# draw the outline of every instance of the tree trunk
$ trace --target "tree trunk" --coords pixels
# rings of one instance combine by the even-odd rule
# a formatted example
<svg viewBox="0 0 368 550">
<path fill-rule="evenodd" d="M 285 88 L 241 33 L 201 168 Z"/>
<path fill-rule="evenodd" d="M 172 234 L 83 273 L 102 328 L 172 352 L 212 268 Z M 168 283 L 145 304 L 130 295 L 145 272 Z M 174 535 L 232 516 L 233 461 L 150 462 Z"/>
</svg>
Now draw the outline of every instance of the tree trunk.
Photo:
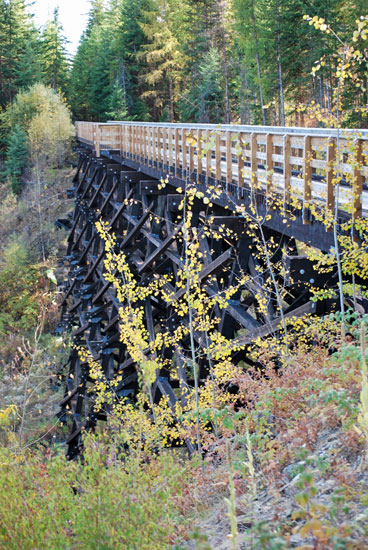
<svg viewBox="0 0 368 550">
<path fill-rule="evenodd" d="M 243 77 L 241 79 L 244 83 L 244 88 L 244 92 L 240 96 L 240 119 L 242 124 L 246 124 L 250 125 L 251 123 L 250 101 L 249 100 L 249 90 L 247 70 L 245 63 L 243 63 L 241 67 L 241 73 L 243 73 Z"/>
<path fill-rule="evenodd" d="M 172 80 L 173 79 L 169 78 L 169 118 L 171 123 L 175 122 L 174 121 L 174 106 L 173 89 Z"/>
<path fill-rule="evenodd" d="M 284 98 L 283 79 L 282 68 L 281 57 L 280 22 L 280 0 L 277 0 L 277 54 L 278 62 L 279 84 L 280 106 L 280 119 L 281 126 L 285 126 L 285 121 Z"/>
<path fill-rule="evenodd" d="M 261 76 L 260 59 L 259 54 L 258 39 L 256 27 L 254 8 L 254 0 L 251 0 L 251 15 L 253 30 L 253 34 L 255 43 L 256 51 L 257 72 L 259 83 L 259 89 L 260 99 L 262 114 L 263 125 L 266 125 L 266 116 L 263 96 L 263 92 Z"/>
</svg>

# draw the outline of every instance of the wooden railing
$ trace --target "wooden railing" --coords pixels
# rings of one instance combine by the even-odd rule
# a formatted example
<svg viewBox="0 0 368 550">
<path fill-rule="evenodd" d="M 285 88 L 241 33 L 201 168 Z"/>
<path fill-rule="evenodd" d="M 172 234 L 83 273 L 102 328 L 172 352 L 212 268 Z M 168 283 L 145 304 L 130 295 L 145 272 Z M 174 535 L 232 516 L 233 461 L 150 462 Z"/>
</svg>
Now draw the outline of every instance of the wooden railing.
<svg viewBox="0 0 368 550">
<path fill-rule="evenodd" d="M 102 123 L 76 122 L 76 134 L 79 141 L 93 147 L 98 157 L 103 151 L 118 152 L 124 157 L 151 166 L 158 167 L 165 173 L 194 180 L 209 181 L 213 178 L 229 186 L 247 187 L 259 184 L 266 188 L 272 187 L 282 192 L 286 201 L 293 189 L 306 203 L 313 201 L 323 201 L 328 211 L 335 208 L 335 185 L 337 180 L 342 183 L 339 193 L 339 205 L 353 204 L 352 210 L 354 217 L 368 216 L 368 131 L 340 130 L 308 128 L 291 128 L 244 126 L 227 126 L 122 122 Z"/>
</svg>

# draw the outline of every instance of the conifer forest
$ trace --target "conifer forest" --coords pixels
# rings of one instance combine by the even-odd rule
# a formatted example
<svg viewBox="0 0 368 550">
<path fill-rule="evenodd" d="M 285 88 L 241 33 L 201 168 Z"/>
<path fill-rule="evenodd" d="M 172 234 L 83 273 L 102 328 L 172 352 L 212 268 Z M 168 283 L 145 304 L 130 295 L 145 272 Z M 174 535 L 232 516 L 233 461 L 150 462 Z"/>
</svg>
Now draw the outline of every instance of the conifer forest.
<svg viewBox="0 0 368 550">
<path fill-rule="evenodd" d="M 69 23 L 79 18 L 80 0 L 66 21 L 63 1 L 40 23 L 42 0 L 0 0 L 0 550 L 368 550 L 368 0 L 90 0 L 78 44 L 71 43 Z"/>
</svg>

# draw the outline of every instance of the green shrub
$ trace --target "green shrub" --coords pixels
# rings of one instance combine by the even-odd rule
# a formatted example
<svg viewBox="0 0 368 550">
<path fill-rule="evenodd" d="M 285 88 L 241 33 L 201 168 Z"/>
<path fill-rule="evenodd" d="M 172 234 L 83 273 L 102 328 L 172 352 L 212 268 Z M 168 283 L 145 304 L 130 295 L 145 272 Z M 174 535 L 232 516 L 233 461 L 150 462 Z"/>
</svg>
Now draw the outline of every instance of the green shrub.
<svg viewBox="0 0 368 550">
<path fill-rule="evenodd" d="M 115 447 L 104 444 L 96 437 L 88 437 L 86 441 L 86 447 L 83 463 L 69 462 L 62 456 L 44 457 L 41 452 L 26 455 L 16 460 L 10 458 L 5 449 L 0 450 L 0 548 L 8 550 L 57 550 L 61 549 L 80 550 L 162 550 L 169 548 L 174 535 L 176 526 L 180 519 L 177 503 L 179 479 L 183 475 L 182 468 L 175 465 L 173 458 L 168 455 L 153 458 L 150 463 L 138 466 L 136 462 L 118 454 Z"/>
</svg>

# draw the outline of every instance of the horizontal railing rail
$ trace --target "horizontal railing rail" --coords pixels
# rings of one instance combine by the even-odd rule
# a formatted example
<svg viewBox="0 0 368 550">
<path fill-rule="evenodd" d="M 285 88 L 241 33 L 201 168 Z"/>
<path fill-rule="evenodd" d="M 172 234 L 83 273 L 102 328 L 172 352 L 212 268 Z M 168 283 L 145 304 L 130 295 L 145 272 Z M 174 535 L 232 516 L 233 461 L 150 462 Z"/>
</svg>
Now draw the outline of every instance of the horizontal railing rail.
<svg viewBox="0 0 368 550">
<path fill-rule="evenodd" d="M 146 165 L 160 168 L 163 173 L 205 181 L 213 179 L 223 182 L 227 186 L 249 187 L 258 185 L 264 187 L 265 191 L 271 187 L 282 194 L 287 203 L 292 192 L 296 193 L 305 204 L 322 203 L 332 213 L 335 207 L 335 188 L 337 180 L 341 184 L 339 194 L 339 208 L 350 208 L 354 218 L 368 215 L 368 130 L 342 130 L 318 128 L 283 128 L 277 127 L 155 123 L 133 122 L 110 122 L 106 123 L 76 122 L 76 135 L 79 141 L 92 147 L 98 156 L 104 151 L 116 151 L 125 157 Z"/>
</svg>

